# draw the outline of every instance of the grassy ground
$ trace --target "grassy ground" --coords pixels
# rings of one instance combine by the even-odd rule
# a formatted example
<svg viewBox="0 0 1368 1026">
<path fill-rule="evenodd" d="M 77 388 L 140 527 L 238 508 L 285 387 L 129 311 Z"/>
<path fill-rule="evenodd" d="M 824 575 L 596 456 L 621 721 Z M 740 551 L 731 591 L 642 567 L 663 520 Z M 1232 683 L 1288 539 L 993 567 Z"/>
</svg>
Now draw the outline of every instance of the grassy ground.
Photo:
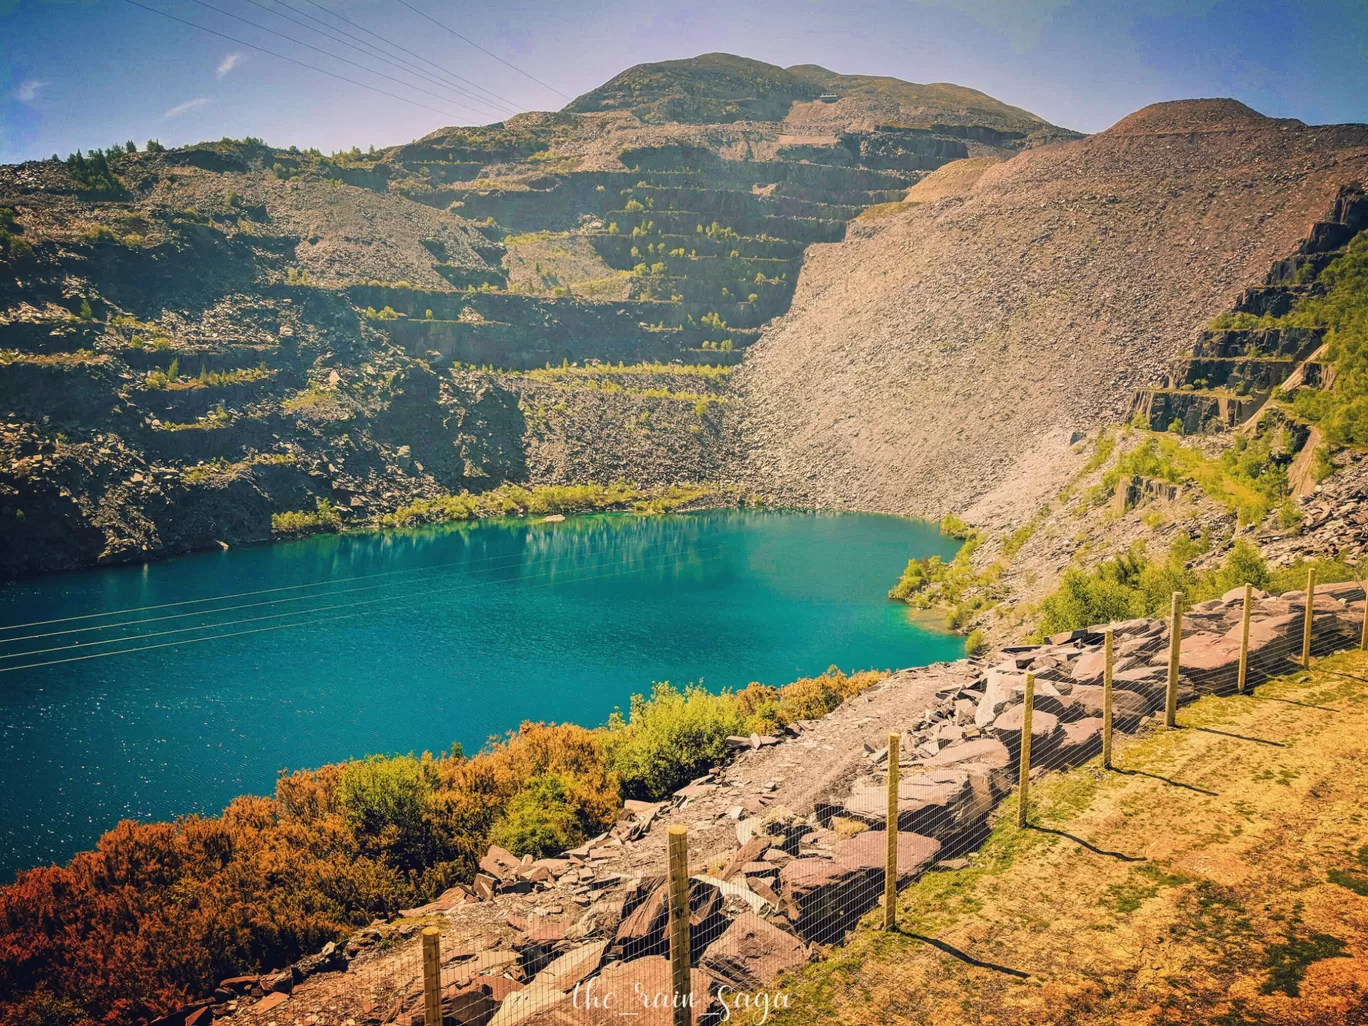
<svg viewBox="0 0 1368 1026">
<path fill-rule="evenodd" d="M 876 931 L 877 910 L 846 943 L 783 982 L 793 1001 L 778 1023 L 1041 1024 L 1292 1026 L 1368 1023 L 1368 828 L 1365 824 L 1365 729 L 1368 725 L 1368 654 L 1352 651 L 1324 661 L 1309 673 L 1264 685 L 1254 697 L 1205 699 L 1181 712 L 1181 730 L 1148 734 L 1118 747 L 1115 772 L 1103 772 L 1097 761 L 1042 781 L 1032 792 L 1032 829 L 1016 830 L 1014 801 L 1007 804 L 989 841 L 962 870 L 932 873 L 900 894 L 900 934 Z"/>
</svg>

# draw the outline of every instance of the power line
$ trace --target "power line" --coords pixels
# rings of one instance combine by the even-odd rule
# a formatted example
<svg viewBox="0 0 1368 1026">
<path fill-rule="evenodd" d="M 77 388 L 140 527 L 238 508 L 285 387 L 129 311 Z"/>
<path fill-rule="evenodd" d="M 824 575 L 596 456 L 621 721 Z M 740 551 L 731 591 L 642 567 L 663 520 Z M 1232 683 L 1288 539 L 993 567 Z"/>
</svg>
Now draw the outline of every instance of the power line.
<svg viewBox="0 0 1368 1026">
<path fill-rule="evenodd" d="M 325 29 L 314 27 L 280 12 L 257 0 L 246 0 L 251 5 L 257 7 L 270 14 L 342 44 L 372 59 L 378 60 L 405 73 L 472 100 L 486 108 L 486 112 L 496 117 L 504 117 L 508 112 L 502 111 L 490 101 L 484 99 L 459 86 L 448 83 L 407 62 L 397 62 L 378 48 L 356 37 L 357 42 L 353 43 Z M 320 24 L 326 24 L 302 12 L 295 12 Z"/>
<path fill-rule="evenodd" d="M 469 566 L 473 563 L 487 563 L 512 557 L 516 559 L 516 553 L 505 556 L 492 556 L 473 561 L 457 559 L 425 566 L 412 567 L 320 581 L 182 600 L 58 618 L 12 624 L 0 628 L 0 632 L 134 613 L 250 597 L 287 591 L 315 588 L 392 576 L 427 572 L 460 565 Z M 0 643 L 22 640 L 26 638 L 0 638 Z M 120 625 L 104 625 L 111 627 Z"/>
<path fill-rule="evenodd" d="M 294 627 L 310 626 L 365 615 L 365 611 L 356 611 L 312 620 L 301 620 L 293 623 L 277 624 L 197 638 L 184 639 L 110 651 L 73 656 L 10 667 L 0 668 L 0 674 L 127 654 L 261 633 Z M 609 568 L 607 573 L 568 577 L 570 581 L 577 582 L 615 576 L 619 574 L 640 572 L 651 568 L 648 564 L 626 571 L 611 569 L 634 561 L 629 559 L 600 565 L 597 568 Z M 434 592 L 430 591 L 409 599 L 393 602 L 388 608 L 397 608 L 428 601 Z M 463 587 L 491 586 L 495 584 L 526 580 L 539 576 L 546 576 L 550 573 L 527 575 L 507 581 L 489 581 Z M 326 607 L 315 612 L 372 604 L 383 599 L 373 599 L 355 603 L 347 603 Z M 110 643 L 117 641 L 128 641 L 161 635 L 151 634 L 119 639 L 110 639 Z M 204 624 L 199 629 L 210 629 L 233 624 Z M 533 587 L 545 587 L 564 582 L 550 581 Z M 707 558 L 714 560 L 722 557 L 719 553 Z M 67 646 L 67 650 L 82 646 Z M 253 622 L 246 620 L 233 622 Z M 459 588 L 442 590 L 460 590 Z"/>
<path fill-rule="evenodd" d="M 418 567 L 302 585 L 295 585 L 255 592 L 190 600 L 180 603 L 171 603 L 68 618 L 74 620 L 203 603 L 272 593 L 279 590 L 296 590 L 401 574 L 437 572 L 456 565 L 471 574 L 496 572 L 511 567 L 525 568 L 551 562 L 561 557 L 552 554 L 535 559 L 525 559 L 519 552 L 470 560 L 457 560 L 426 567 Z M 424 581 L 411 578 L 403 581 L 393 581 L 331 591 L 320 595 L 310 594 L 216 607 L 210 610 L 197 610 L 54 631 L 0 638 L 0 647 L 25 641 L 67 636 L 198 616 L 209 616 L 241 610 L 359 593 L 397 586 L 411 586 Z M 51 649 L 0 654 L 0 661 Z M 107 642 L 95 641 L 80 644 L 101 644 Z M 12 630 L 18 627 L 7 627 L 0 630 Z"/>
<path fill-rule="evenodd" d="M 142 3 L 137 0 L 123 0 L 131 5 L 185 25 L 249 48 L 330 77 L 433 112 L 445 117 L 460 118 L 461 116 L 385 90 L 312 65 L 261 46 L 195 23 Z"/>
<path fill-rule="evenodd" d="M 190 0 L 200 6 L 279 38 L 322 54 L 343 63 L 401 86 L 469 110 L 480 116 L 488 116 L 488 111 L 482 111 L 463 103 L 400 80 L 381 71 L 377 71 L 349 59 L 343 56 L 313 45 L 213 5 L 204 0 Z"/>
<path fill-rule="evenodd" d="M 262 616 L 215 623 L 207 623 L 165 631 L 130 635 L 0 655 L 0 659 L 12 659 L 64 650 L 229 626 L 268 619 L 277 616 L 292 616 L 305 613 L 347 608 L 389 600 L 389 596 L 382 595 L 375 598 L 320 607 L 310 610 L 276 612 Z M 211 616 L 223 612 L 314 598 L 328 598 L 391 586 L 397 582 L 330 593 L 323 596 L 303 596 L 287 599 L 225 607 L 201 613 L 194 612 L 80 629 L 48 635 L 29 636 L 4 640 L 1 644 L 47 636 L 57 636 L 91 630 L 102 630 L 197 615 Z M 517 575 L 511 578 L 451 584 L 432 588 L 423 593 L 424 597 L 553 575 L 558 572 L 554 569 L 538 573 Z M 600 569 L 627 565 L 637 560 L 630 558 L 590 565 L 588 569 Z M 554 561 L 558 556 L 549 556 L 523 564 L 533 566 Z M 507 568 L 503 565 L 486 567 L 472 572 L 488 572 Z M 720 545 L 692 550 L 720 552 Z M 674 557 L 672 553 L 662 553 L 658 558 L 667 560 Z"/>
<path fill-rule="evenodd" d="M 521 105 L 477 83 L 465 78 L 405 47 L 388 39 L 332 10 L 315 0 L 304 0 L 308 3 L 334 18 L 385 43 L 391 47 L 411 56 L 450 77 L 492 97 L 501 101 L 515 110 L 522 110 Z M 282 5 L 307 17 L 304 13 L 281 0 L 276 0 Z"/>
<path fill-rule="evenodd" d="M 553 86 L 538 79 L 502 58 L 465 36 L 410 4 L 405 0 L 397 0 L 401 5 L 414 12 L 489 56 L 534 82 L 568 100 L 574 99 Z"/>
</svg>

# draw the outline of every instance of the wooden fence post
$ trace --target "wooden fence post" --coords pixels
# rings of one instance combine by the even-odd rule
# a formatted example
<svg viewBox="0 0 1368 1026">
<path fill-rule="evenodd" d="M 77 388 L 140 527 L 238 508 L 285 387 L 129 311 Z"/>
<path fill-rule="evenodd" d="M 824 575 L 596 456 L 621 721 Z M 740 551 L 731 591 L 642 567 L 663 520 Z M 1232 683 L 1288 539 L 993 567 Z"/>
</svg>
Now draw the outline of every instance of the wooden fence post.
<svg viewBox="0 0 1368 1026">
<path fill-rule="evenodd" d="M 1237 691 L 1242 694 L 1246 692 L 1248 672 L 1248 651 L 1252 601 L 1252 584 L 1246 583 L 1244 587 L 1240 653 L 1238 675 Z"/>
<path fill-rule="evenodd" d="M 423 979 L 424 1003 L 424 1026 L 442 1026 L 443 1020 L 441 996 L 440 968 L 441 964 L 440 947 L 440 928 L 430 925 L 422 930 Z"/>
<path fill-rule="evenodd" d="M 1182 622 L 1182 592 L 1175 591 L 1172 596 L 1171 617 L 1171 636 L 1165 711 L 1165 723 L 1168 728 L 1176 727 L 1176 721 Z"/>
<path fill-rule="evenodd" d="M 1112 763 L 1113 715 L 1113 670 L 1114 632 L 1108 628 L 1104 633 L 1103 721 L 1103 767 L 1110 770 Z"/>
<path fill-rule="evenodd" d="M 1311 643 L 1314 607 L 1315 585 L 1315 570 L 1312 566 L 1307 573 L 1302 654 L 1302 667 L 1309 670 L 1311 661 Z"/>
<path fill-rule="evenodd" d="M 1019 828 L 1025 828 L 1027 821 L 1028 798 L 1035 677 L 1035 673 L 1026 673 L 1022 730 L 1020 746 L 1019 790 L 1019 804 L 1017 812 L 1017 824 Z"/>
<path fill-rule="evenodd" d="M 690 912 L 687 843 L 687 827 L 674 825 L 668 828 L 669 918 L 669 950 L 674 1026 L 691 1026 L 693 1020 L 690 965 Z"/>
<path fill-rule="evenodd" d="M 1362 627 L 1360 648 L 1368 651 L 1368 582 L 1361 582 L 1361 586 L 1365 588 L 1365 613 Z"/>
<path fill-rule="evenodd" d="M 891 733 L 888 740 L 888 769 L 886 835 L 885 900 L 884 930 L 895 931 L 897 924 L 897 895 L 898 867 L 897 862 L 899 831 L 899 758 L 900 734 Z"/>
</svg>

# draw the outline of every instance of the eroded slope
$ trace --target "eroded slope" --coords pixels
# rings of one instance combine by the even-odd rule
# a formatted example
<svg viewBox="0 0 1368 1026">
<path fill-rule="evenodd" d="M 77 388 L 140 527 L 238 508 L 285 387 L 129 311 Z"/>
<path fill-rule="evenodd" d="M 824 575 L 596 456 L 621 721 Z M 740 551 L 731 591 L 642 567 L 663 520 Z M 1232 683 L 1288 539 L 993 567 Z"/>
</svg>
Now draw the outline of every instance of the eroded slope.
<svg viewBox="0 0 1368 1026">
<path fill-rule="evenodd" d="M 1156 104 L 1085 140 L 1032 148 L 982 172 L 962 194 L 902 207 L 885 217 L 857 219 L 845 243 L 810 249 L 791 312 L 751 349 L 739 384 L 748 416 L 749 474 L 769 487 L 806 503 L 936 515 L 964 508 L 999 484 L 1026 491 L 1060 485 L 1075 465 L 1066 455 L 1072 433 L 1124 418 L 1135 386 L 1157 380 L 1166 362 L 1245 287 L 1262 282 L 1272 261 L 1288 254 L 1332 205 L 1340 186 L 1361 178 L 1368 167 L 1368 129 L 1358 126 L 1307 127 L 1299 122 L 1268 119 L 1231 100 Z"/>
</svg>

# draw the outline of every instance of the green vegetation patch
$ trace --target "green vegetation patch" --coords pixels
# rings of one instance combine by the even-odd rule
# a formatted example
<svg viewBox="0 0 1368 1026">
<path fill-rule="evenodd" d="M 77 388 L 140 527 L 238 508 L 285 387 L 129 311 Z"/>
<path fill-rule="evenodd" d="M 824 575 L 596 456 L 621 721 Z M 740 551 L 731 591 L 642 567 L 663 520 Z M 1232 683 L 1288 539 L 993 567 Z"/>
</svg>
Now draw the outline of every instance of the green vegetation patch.
<svg viewBox="0 0 1368 1026">
<path fill-rule="evenodd" d="M 626 510 L 645 514 L 665 513 L 719 499 L 724 490 L 712 485 L 677 485 L 645 488 L 618 482 L 609 485 L 598 484 L 525 487 L 507 484 L 483 493 L 462 492 L 429 499 L 418 499 L 384 516 L 381 522 L 385 527 L 408 527 L 423 524 L 497 517 L 534 516 Z"/>
<path fill-rule="evenodd" d="M 318 533 L 337 532 L 341 527 L 341 518 L 339 512 L 329 499 L 318 499 L 316 509 L 312 511 L 305 510 L 276 513 L 272 515 L 272 533 L 279 535 L 300 537 Z"/>
<path fill-rule="evenodd" d="M 1314 566 L 1318 581 L 1325 583 L 1358 579 L 1358 569 L 1340 561 L 1325 560 L 1299 561 L 1275 571 L 1269 569 L 1255 545 L 1243 539 L 1236 542 L 1218 569 L 1196 571 L 1187 564 L 1209 547 L 1209 540 L 1192 539 L 1181 532 L 1163 558 L 1152 558 L 1143 542 L 1136 542 L 1125 554 L 1099 563 L 1090 570 L 1073 567 L 1066 570 L 1058 587 L 1041 602 L 1039 636 L 1137 617 L 1163 615 L 1170 607 L 1172 592 L 1180 591 L 1188 604 L 1215 598 L 1246 583 L 1277 593 L 1304 587 L 1307 570 Z"/>
<path fill-rule="evenodd" d="M 1151 478 L 1177 484 L 1194 484 L 1206 495 L 1236 514 L 1241 524 L 1256 522 L 1288 496 L 1286 466 L 1274 454 L 1287 448 L 1272 432 L 1252 441 L 1238 435 L 1231 446 L 1217 458 L 1208 457 L 1169 434 L 1148 433 L 1141 444 L 1119 457 L 1115 465 L 1103 475 L 1101 482 L 1084 495 L 1084 501 L 1094 504 L 1102 502 L 1133 477 Z"/>
</svg>

